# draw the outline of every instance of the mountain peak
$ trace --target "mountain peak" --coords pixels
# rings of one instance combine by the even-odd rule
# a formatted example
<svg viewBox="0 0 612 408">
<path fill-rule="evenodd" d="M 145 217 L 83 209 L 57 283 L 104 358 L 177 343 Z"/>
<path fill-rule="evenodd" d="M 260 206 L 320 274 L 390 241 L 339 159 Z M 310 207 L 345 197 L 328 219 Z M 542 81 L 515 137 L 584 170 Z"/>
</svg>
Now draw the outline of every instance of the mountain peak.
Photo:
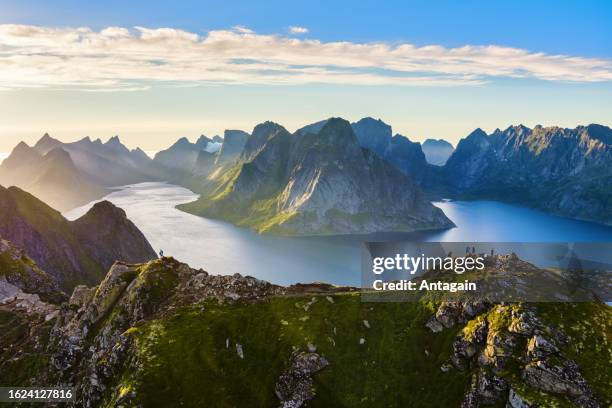
<svg viewBox="0 0 612 408">
<path fill-rule="evenodd" d="M 424 146 L 428 145 L 444 147 L 451 147 L 452 149 L 452 144 L 449 142 L 443 139 L 435 139 L 429 138 L 424 141 L 422 145 Z"/>
<path fill-rule="evenodd" d="M 26 142 L 22 141 L 20 141 L 15 147 L 13 150 L 13 152 L 32 149 L 31 148 Z"/>
<path fill-rule="evenodd" d="M 209 142 L 212 142 L 212 140 L 206 136 L 202 134 L 203 135 L 200 135 L 195 144 L 200 150 L 201 148 L 201 150 L 206 148 Z"/>
<path fill-rule="evenodd" d="M 270 121 L 266 121 L 255 126 L 250 137 L 247 138 L 241 154 L 241 160 L 246 161 L 253 159 L 265 146 L 267 142 L 281 134 L 288 136 L 291 134 L 281 125 Z"/>
<path fill-rule="evenodd" d="M 303 135 L 309 133 L 318 134 L 323 127 L 327 123 L 328 119 L 324 119 L 324 120 L 319 121 L 305 126 L 297 130 L 296 130 L 295 134 L 298 135 Z"/>
<path fill-rule="evenodd" d="M 466 138 L 466 139 L 473 138 L 484 138 L 488 137 L 487 133 L 485 132 L 480 128 L 477 128 L 469 134 Z"/>
<path fill-rule="evenodd" d="M 22 141 L 13 149 L 11 153 L 2 163 L 2 168 L 16 168 L 34 161 L 40 159 L 40 155 L 37 150 L 29 146 L 29 145 Z"/>
<path fill-rule="evenodd" d="M 127 218 L 126 214 L 124 210 L 116 206 L 109 201 L 105 200 L 93 204 L 92 208 L 82 217 L 92 217 L 110 220 L 111 219 L 125 219 Z"/>
<path fill-rule="evenodd" d="M 40 152 L 41 154 L 45 154 L 46 153 L 53 148 L 62 144 L 63 143 L 58 140 L 53 138 L 47 133 L 45 133 L 34 146 L 34 148 Z"/>
<path fill-rule="evenodd" d="M 191 148 L 195 146 L 193 143 L 191 143 L 187 137 L 180 137 L 170 148 L 170 149 L 175 148 Z"/>
<path fill-rule="evenodd" d="M 612 129 L 606 126 L 601 125 L 597 124 L 591 124 L 585 127 L 587 132 L 588 132 L 589 136 L 602 142 L 609 145 L 612 144 Z"/>
<path fill-rule="evenodd" d="M 392 136 L 392 127 L 384 122 L 380 119 L 375 119 L 371 117 L 365 117 L 351 125 L 360 145 L 377 153 L 381 156 L 384 156 L 385 151 L 391 142 Z"/>
<path fill-rule="evenodd" d="M 109 146 L 118 145 L 122 145 L 122 144 L 118 135 L 115 135 L 108 139 L 108 140 L 106 143 L 106 145 L 111 145 Z"/>
</svg>

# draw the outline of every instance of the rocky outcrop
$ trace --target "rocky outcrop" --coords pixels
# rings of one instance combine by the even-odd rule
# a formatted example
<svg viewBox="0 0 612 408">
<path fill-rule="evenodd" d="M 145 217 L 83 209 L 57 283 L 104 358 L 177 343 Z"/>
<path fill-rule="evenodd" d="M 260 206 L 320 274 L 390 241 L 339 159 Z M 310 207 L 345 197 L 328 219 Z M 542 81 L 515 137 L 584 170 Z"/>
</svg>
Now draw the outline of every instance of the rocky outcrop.
<svg viewBox="0 0 612 408">
<path fill-rule="evenodd" d="M 18 290 L 30 294 L 40 295 L 46 300 L 52 303 L 60 303 L 66 299 L 66 295 L 62 293 L 55 279 L 42 270 L 22 249 L 17 247 L 7 240 L 0 238 L 0 277 L 4 280 L 6 289 L 9 285 L 14 287 L 13 291 Z"/>
<path fill-rule="evenodd" d="M 461 405 L 461 408 L 477 408 L 486 405 L 493 405 L 499 402 L 503 397 L 508 388 L 507 382 L 502 378 L 489 373 L 485 369 L 480 369 L 477 374 L 473 375 L 469 391 L 466 394 L 464 400 Z"/>
<path fill-rule="evenodd" d="M 578 406 L 585 407 L 599 407 L 599 405 L 593 396 L 590 387 L 582 376 L 578 367 L 573 361 L 560 358 L 556 359 L 538 360 L 528 363 L 523 370 L 522 376 L 526 383 L 535 388 L 549 393 L 562 395 L 567 397 L 574 401 Z"/>
<path fill-rule="evenodd" d="M 280 376 L 275 388 L 275 392 L 281 403 L 281 408 L 297 408 L 302 407 L 305 402 L 315 397 L 313 386 L 313 375 L 328 366 L 329 362 L 315 352 L 295 352 L 293 356 L 290 368 Z"/>
<path fill-rule="evenodd" d="M 474 319 L 469 320 L 453 343 L 450 360 L 455 368 L 461 370 L 474 370 L 471 385 L 465 395 L 462 407 L 476 407 L 495 404 L 506 399 L 508 407 L 530 407 L 534 405 L 520 396 L 508 384 L 520 381 L 537 391 L 564 397 L 581 407 L 600 407 L 599 401 L 594 395 L 592 389 L 582 375 L 577 364 L 563 355 L 555 343 L 564 343 L 567 338 L 560 330 L 546 325 L 537 317 L 535 309 L 518 304 L 511 305 L 495 305 L 490 309 L 480 309 Z M 434 325 L 428 320 L 427 327 L 434 332 L 441 332 L 442 321 L 447 322 L 446 327 L 452 327 L 462 320 L 459 305 L 445 303 L 440 305 L 434 319 L 441 323 Z M 520 372 L 515 375 L 508 368 L 510 363 L 521 366 Z"/>
<path fill-rule="evenodd" d="M 51 348 L 56 351 L 52 358 L 52 366 L 61 382 L 78 385 L 78 399 L 84 407 L 96 407 L 109 386 L 126 366 L 135 367 L 139 364 L 133 357 L 137 355 L 132 338 L 126 330 L 181 305 L 190 305 L 203 299 L 217 299 L 224 302 L 253 302 L 269 296 L 284 294 L 285 289 L 251 277 L 234 276 L 212 276 L 201 270 L 196 270 L 171 258 L 163 258 L 143 265 L 132 265 L 116 262 L 96 289 L 77 287 L 68 303 L 62 309 L 51 335 L 52 341 Z M 237 350 L 245 359 L 243 347 L 236 343 Z M 296 367 L 301 368 L 313 366 L 300 363 Z"/>
</svg>

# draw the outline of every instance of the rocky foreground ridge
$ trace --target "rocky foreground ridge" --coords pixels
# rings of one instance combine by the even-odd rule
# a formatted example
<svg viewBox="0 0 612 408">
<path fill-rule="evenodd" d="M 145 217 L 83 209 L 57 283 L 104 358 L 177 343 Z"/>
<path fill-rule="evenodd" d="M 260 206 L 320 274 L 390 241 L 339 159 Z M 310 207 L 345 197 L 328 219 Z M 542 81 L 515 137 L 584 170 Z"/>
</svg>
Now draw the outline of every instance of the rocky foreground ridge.
<svg viewBox="0 0 612 408">
<path fill-rule="evenodd" d="M 364 406 L 415 405 L 476 407 L 483 406 L 529 407 L 567 406 L 594 407 L 610 405 L 609 365 L 612 358 L 609 342 L 611 315 L 609 307 L 597 302 L 569 304 L 492 304 L 485 302 L 362 303 L 356 290 L 319 284 L 282 287 L 242 275 L 214 276 L 167 257 L 144 264 L 115 263 L 98 287 L 77 286 L 69 300 L 59 305 L 48 303 L 57 313 L 49 318 L 37 311 L 20 308 L 10 301 L 0 302 L 0 379 L 2 385 L 59 384 L 76 386 L 78 406 L 92 407 L 185 406 Z"/>
</svg>

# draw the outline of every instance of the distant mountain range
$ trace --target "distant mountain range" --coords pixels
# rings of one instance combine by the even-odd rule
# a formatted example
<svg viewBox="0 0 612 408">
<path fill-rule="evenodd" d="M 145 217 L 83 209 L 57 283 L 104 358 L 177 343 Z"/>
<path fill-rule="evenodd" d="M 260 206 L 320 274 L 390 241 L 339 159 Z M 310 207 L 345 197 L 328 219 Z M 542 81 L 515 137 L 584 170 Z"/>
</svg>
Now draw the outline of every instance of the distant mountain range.
<svg viewBox="0 0 612 408">
<path fill-rule="evenodd" d="M 517 203 L 569 217 L 612 224 L 612 129 L 599 125 L 580 126 L 574 129 L 538 126 L 533 129 L 521 125 L 495 131 L 489 135 L 478 128 L 459 143 L 456 150 L 444 166 L 447 188 L 452 197 L 472 199 L 490 199 Z"/>
<path fill-rule="evenodd" d="M 45 134 L 33 147 L 21 142 L 0 166 L 0 184 L 18 186 L 39 197 L 58 210 L 67 210 L 104 196 L 110 192 L 110 188 L 123 185 L 152 180 L 153 176 L 150 167 L 150 159 L 141 149 L 129 150 L 120 142 L 119 137 L 114 137 L 103 143 L 98 139 L 94 141 L 88 138 L 72 143 L 63 143 Z"/>
<path fill-rule="evenodd" d="M 435 140 L 433 139 L 427 139 L 422 145 L 422 149 L 428 163 L 439 166 L 443 166 L 447 161 L 454 151 L 452 144 L 442 139 Z"/>
<path fill-rule="evenodd" d="M 455 150 L 446 141 L 429 139 L 422 145 L 392 131 L 391 126 L 378 119 L 368 117 L 353 123 L 330 118 L 308 125 L 291 134 L 281 126 L 271 122 L 260 123 L 250 134 L 240 130 L 225 130 L 223 138 L 201 136 L 194 144 L 184 137 L 151 159 L 141 149 L 129 150 L 115 137 L 104 143 L 86 138 L 74 143 L 63 143 L 46 135 L 33 147 L 20 143 L 0 166 L 0 184 L 20 186 L 62 211 L 104 196 L 114 187 L 145 181 L 166 181 L 183 185 L 202 195 L 198 202 L 180 208 L 198 214 L 222 218 L 263 231 L 289 233 L 346 233 L 445 227 L 449 225 L 443 218 L 435 219 L 426 200 L 443 198 L 500 200 L 533 207 L 564 216 L 612 224 L 612 203 L 610 183 L 610 144 L 612 129 L 599 125 L 580 126 L 574 129 L 515 126 L 488 134 L 479 129 L 462 139 Z M 404 206 L 398 204 L 395 196 L 403 197 Z M 332 119 L 335 125 L 323 132 Z"/>
</svg>

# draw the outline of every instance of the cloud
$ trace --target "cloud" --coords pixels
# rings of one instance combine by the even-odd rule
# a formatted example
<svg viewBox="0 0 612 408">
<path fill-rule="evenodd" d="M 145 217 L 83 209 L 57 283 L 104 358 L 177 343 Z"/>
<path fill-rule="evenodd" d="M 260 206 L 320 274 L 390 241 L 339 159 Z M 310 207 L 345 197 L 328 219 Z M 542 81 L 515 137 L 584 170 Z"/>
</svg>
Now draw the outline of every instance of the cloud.
<svg viewBox="0 0 612 408">
<path fill-rule="evenodd" d="M 303 27 L 299 26 L 290 26 L 289 28 L 289 32 L 292 34 L 305 34 L 309 32 L 308 28 Z"/>
<path fill-rule="evenodd" d="M 525 78 L 545 81 L 594 82 L 612 81 L 612 63 L 610 59 L 548 54 L 521 49 L 491 45 L 479 46 L 470 45 L 454 48 L 432 45 L 418 47 L 409 43 L 392 44 L 384 43 L 328 42 L 277 35 L 260 34 L 241 26 L 199 34 L 173 28 L 109 27 L 96 31 L 89 28 L 62 28 L 4 24 L 0 26 L 0 89 L 32 88 L 72 89 L 105 91 L 112 90 L 136 90 L 158 85 L 171 86 L 186 86 L 234 84 L 300 85 L 317 83 L 337 84 L 416 86 L 473 86 L 504 78 Z"/>
</svg>

